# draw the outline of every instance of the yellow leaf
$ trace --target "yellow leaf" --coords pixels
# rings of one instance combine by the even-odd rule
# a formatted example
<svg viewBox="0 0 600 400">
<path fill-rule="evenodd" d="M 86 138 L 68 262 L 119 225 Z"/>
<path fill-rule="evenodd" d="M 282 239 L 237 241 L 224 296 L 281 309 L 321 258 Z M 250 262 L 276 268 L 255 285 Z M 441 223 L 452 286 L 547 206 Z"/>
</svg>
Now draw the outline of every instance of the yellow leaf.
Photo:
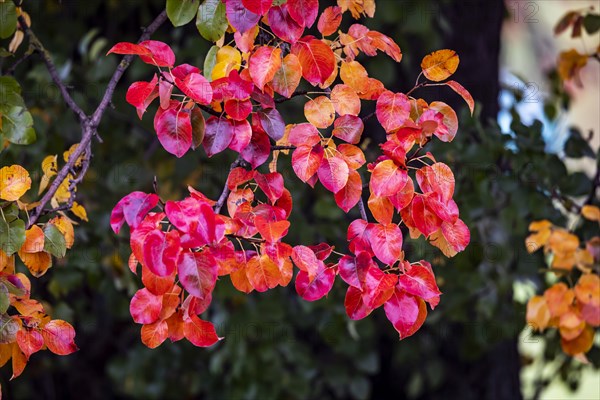
<svg viewBox="0 0 600 400">
<path fill-rule="evenodd" d="M 74 229 L 72 224 L 67 217 L 59 216 L 50 220 L 49 223 L 55 226 L 61 233 L 65 238 L 66 246 L 69 250 L 71 248 L 74 242 Z"/>
<path fill-rule="evenodd" d="M 51 155 L 46 157 L 45 157 L 41 164 L 41 167 L 44 174 L 45 175 L 53 176 L 57 174 L 58 168 L 57 159 L 57 155 Z"/>
<path fill-rule="evenodd" d="M 443 50 L 436 51 L 424 57 L 421 63 L 421 67 L 426 78 L 432 81 L 441 81 L 446 79 L 456 72 L 459 62 L 459 58 L 454 50 L 443 49 Z"/>
<path fill-rule="evenodd" d="M 70 181 L 74 178 L 70 173 L 63 181 L 59 186 L 53 198 L 57 203 L 67 203 L 71 196 L 71 192 L 69 191 Z M 77 188 L 75 186 L 74 190 L 75 192 Z"/>
<path fill-rule="evenodd" d="M 216 63 L 211 74 L 212 80 L 216 80 L 220 78 L 228 76 L 229 72 L 233 69 L 239 69 L 242 60 L 241 53 L 236 49 L 230 46 L 224 46 L 218 50 L 216 56 Z"/>
<path fill-rule="evenodd" d="M 76 216 L 82 220 L 86 221 L 87 222 L 88 220 L 87 213 L 84 207 L 78 203 L 77 202 L 73 202 L 73 204 L 71 208 L 71 212 Z"/>
<path fill-rule="evenodd" d="M 600 208 L 596 206 L 590 205 L 584 205 L 582 208 L 581 212 L 584 217 L 589 220 L 594 221 L 599 221 L 600 223 Z"/>
<path fill-rule="evenodd" d="M 0 198 L 9 201 L 16 201 L 26 192 L 31 188 L 31 180 L 28 172 L 24 168 L 19 165 L 13 165 L 9 167 L 4 167 L 0 169 Z"/>
<path fill-rule="evenodd" d="M 67 151 L 63 152 L 63 158 L 65 162 L 68 162 L 71 156 L 77 149 L 79 145 L 80 144 L 73 144 Z M 81 166 L 83 161 L 84 156 L 82 153 L 76 161 L 74 165 L 75 167 L 79 167 Z"/>
</svg>

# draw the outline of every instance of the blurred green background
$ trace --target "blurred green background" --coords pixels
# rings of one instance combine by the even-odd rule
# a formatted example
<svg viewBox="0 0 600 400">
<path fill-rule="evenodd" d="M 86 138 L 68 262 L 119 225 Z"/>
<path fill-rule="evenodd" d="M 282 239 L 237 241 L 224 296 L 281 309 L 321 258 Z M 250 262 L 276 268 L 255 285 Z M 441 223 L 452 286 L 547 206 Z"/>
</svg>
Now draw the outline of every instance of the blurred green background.
<svg viewBox="0 0 600 400">
<path fill-rule="evenodd" d="M 459 111 L 461 126 L 454 143 L 432 145 L 431 152 L 454 169 L 457 181 L 455 199 L 472 234 L 471 245 L 451 261 L 423 241 L 406 241 L 408 259 L 425 258 L 433 263 L 444 297 L 418 333 L 402 342 L 381 309 L 362 321 L 349 321 L 343 308 L 344 284 L 338 281 L 328 298 L 310 304 L 300 299 L 292 286 L 249 296 L 236 291 L 227 278 L 220 280 L 207 316 L 226 339 L 210 349 L 198 349 L 186 342 L 166 343 L 153 351 L 140 344 L 139 329 L 129 315 L 129 300 L 141 283 L 127 268 L 128 240 L 109 231 L 109 211 L 122 196 L 134 190 L 151 191 L 154 174 L 163 199 L 180 199 L 189 184 L 216 199 L 224 182 L 233 154 L 220 154 L 208 160 L 201 149 L 177 160 L 161 148 L 152 127 L 151 111 L 141 122 L 124 99 L 129 82 L 150 78 L 151 68 L 136 61 L 123 78 L 99 129 L 104 143 L 95 143 L 91 169 L 78 191 L 78 201 L 87 208 L 90 221 L 76 228 L 76 246 L 42 278 L 34 281 L 35 297 L 45 300 L 52 315 L 74 323 L 79 352 L 63 358 L 44 352 L 32 357 L 23 375 L 13 382 L 8 364 L 0 372 L 5 399 L 67 399 L 71 398 L 174 399 L 486 399 L 555 398 L 544 389 L 553 382 L 564 382 L 568 390 L 584 389 L 582 398 L 598 398 L 599 343 L 588 355 L 592 365 L 585 366 L 561 354 L 558 335 L 532 336 L 525 328 L 525 300 L 545 286 L 542 254 L 527 255 L 524 245 L 529 221 L 546 218 L 558 224 L 567 222 L 548 195 L 552 189 L 576 198 L 588 196 L 592 186 L 586 169 L 599 161 L 587 156 L 584 144 L 566 154 L 572 159 L 584 160 L 578 173 L 566 162 L 562 144 L 578 132 L 565 118 L 572 103 L 550 67 L 542 68 L 534 58 L 518 76 L 511 74 L 512 47 L 527 35 L 548 34 L 559 16 L 547 1 L 454 0 L 377 0 L 377 15 L 363 23 L 396 39 L 404 54 L 401 64 L 396 64 L 384 56 L 362 60 L 371 74 L 393 90 L 410 90 L 418 73 L 421 57 L 445 46 L 456 50 L 462 59 L 456 79 L 471 91 L 479 105 L 473 119 L 456 95 L 445 89 L 419 91 L 425 100 L 445 100 Z M 89 112 L 97 103 L 120 58 L 103 54 L 117 41 L 136 41 L 142 29 L 164 8 L 164 0 L 24 1 L 24 8 L 31 16 L 33 29 L 48 48 L 77 101 Z M 28 147 L 13 146 L 0 154 L 0 166 L 18 163 L 27 166 L 34 179 L 45 154 L 60 154 L 79 139 L 80 130 L 71 112 L 67 110 L 40 60 L 34 56 L 22 63 L 15 73 L 34 119 L 39 141 Z M 326 241 L 344 249 L 347 224 L 359 215 L 355 209 L 347 215 L 337 208 L 332 196 L 320 187 L 312 191 L 296 178 L 285 155 L 278 161 L 295 202 L 288 239 L 291 244 Z M 193 23 L 177 29 L 167 23 L 152 37 L 172 44 L 178 61 L 201 66 L 210 44 L 201 38 Z M 372 121 L 364 131 L 371 143 L 366 157 L 373 161 L 384 132 Z M 287 102 L 281 109 L 286 122 L 299 122 L 302 99 Z M 543 88 L 535 104 L 522 109 L 531 82 Z M 537 23 L 521 16 L 530 3 L 538 7 Z M 599 127 L 594 118 L 576 122 L 584 132 Z M 592 223 L 580 227 L 583 238 L 599 234 Z M 598 78 L 592 75 L 589 90 L 598 92 Z M 1 59 L 3 71 L 15 61 L 11 57 Z M 529 51 L 537 54 L 535 39 Z M 23 44 L 16 58 L 27 48 Z"/>
</svg>

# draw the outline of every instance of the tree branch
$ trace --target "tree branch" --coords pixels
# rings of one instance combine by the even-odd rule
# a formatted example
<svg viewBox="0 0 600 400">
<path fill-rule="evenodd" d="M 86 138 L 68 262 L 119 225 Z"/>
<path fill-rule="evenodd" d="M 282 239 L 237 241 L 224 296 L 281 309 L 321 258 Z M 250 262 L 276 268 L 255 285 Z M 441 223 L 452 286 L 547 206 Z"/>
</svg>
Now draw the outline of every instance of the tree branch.
<svg viewBox="0 0 600 400">
<path fill-rule="evenodd" d="M 48 52 L 33 32 L 27 25 L 24 19 L 21 15 L 19 21 L 20 26 L 26 33 L 32 46 L 40 53 L 53 80 L 58 87 L 67 105 L 78 117 L 81 124 L 82 138 L 77 147 L 67 162 L 59 171 L 56 177 L 30 216 L 27 228 L 35 224 L 41 215 L 51 211 L 44 210 L 45 205 L 51 200 L 63 182 L 73 170 L 78 159 L 85 153 L 81 170 L 77 177 L 70 182 L 69 190 L 71 194 L 67 205 L 73 203 L 75 196 L 75 186 L 82 181 L 89 166 L 89 159 L 91 155 L 91 142 L 93 137 L 97 135 L 97 128 L 105 111 L 110 103 L 116 86 L 133 59 L 133 55 L 128 55 L 124 57 L 111 77 L 101 101 L 92 115 L 88 117 L 72 98 L 63 82 L 61 81 L 55 66 Z M 147 40 L 167 19 L 166 12 L 163 10 L 145 30 L 138 41 Z"/>
<path fill-rule="evenodd" d="M 361 217 L 364 221 L 368 222 L 368 218 L 367 216 L 365 206 L 362 197 L 360 197 L 358 204 L 359 212 L 360 210 Z"/>
<path fill-rule="evenodd" d="M 225 203 L 230 192 L 227 182 L 224 185 L 223 189 L 219 198 L 214 206 L 214 211 L 218 214 Z M 230 166 L 229 171 L 231 171 L 235 168 L 243 164 L 244 161 L 240 155 Z"/>
<path fill-rule="evenodd" d="M 62 81 L 49 53 L 44 47 L 37 37 L 27 24 L 25 18 L 19 14 L 18 19 L 19 27 L 27 36 L 30 44 L 41 57 L 53 81 L 57 86 L 66 104 L 76 115 L 81 122 L 87 117 L 83 110 L 78 106 L 69 93 L 65 85 Z M 14 0 L 15 4 L 18 8 L 19 5 L 16 0 Z"/>
</svg>

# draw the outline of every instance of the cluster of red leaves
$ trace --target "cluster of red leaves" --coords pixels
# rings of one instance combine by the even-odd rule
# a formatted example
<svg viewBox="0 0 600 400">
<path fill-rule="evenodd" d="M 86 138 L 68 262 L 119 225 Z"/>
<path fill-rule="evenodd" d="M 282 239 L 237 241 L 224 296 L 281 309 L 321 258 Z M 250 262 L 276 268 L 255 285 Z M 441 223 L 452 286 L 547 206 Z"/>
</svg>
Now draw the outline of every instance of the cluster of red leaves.
<svg viewBox="0 0 600 400">
<path fill-rule="evenodd" d="M 197 317 L 207 309 L 218 277 L 228 275 L 236 289 L 246 293 L 285 286 L 293 279 L 293 264 L 299 269 L 294 282 L 299 295 L 310 302 L 320 299 L 330 291 L 338 274 L 349 286 L 344 304 L 350 319 L 362 319 L 381 305 L 402 339 L 413 334 L 425 322 L 427 301 L 432 309 L 438 304 L 440 292 L 431 266 L 426 260 L 412 263 L 404 260 L 402 223 L 408 228 L 413 239 L 422 234 L 449 257 L 465 249 L 471 237 L 453 200 L 454 178 L 451 169 L 428 153 L 418 156 L 423 146 L 435 137 L 446 142 L 453 140 L 458 126 L 456 114 L 446 103 L 426 101 L 386 90 L 380 81 L 371 77 L 356 59 L 359 55 L 373 56 L 380 50 L 399 63 L 403 54 L 393 39 L 355 23 L 345 32 L 338 31 L 345 10 L 355 18 L 374 13 L 374 2 L 341 0 L 318 15 L 318 0 L 291 0 L 275 6 L 271 0 L 226 0 L 226 13 L 236 46 L 215 46 L 216 56 L 203 76 L 198 68 L 187 64 L 176 65 L 173 51 L 162 42 L 118 43 L 108 53 L 134 54 L 159 69 L 150 82 L 135 82 L 128 90 L 127 101 L 137 108 L 140 118 L 155 98 L 161 102 L 153 121 L 160 142 L 167 151 L 181 158 L 190 148 L 203 147 L 208 156 L 230 149 L 240 154 L 225 183 L 227 215 L 220 214 L 222 201 L 216 203 L 190 187 L 190 196 L 180 201 L 161 201 L 157 195 L 135 192 L 124 197 L 114 208 L 110 223 L 117 234 L 124 222 L 130 226 L 132 255 L 129 263 L 134 274 L 141 263 L 141 277 L 145 288 L 137 292 L 130 305 L 134 320 L 142 325 L 142 342 L 154 348 L 169 337 L 173 342 L 184 337 L 197 346 L 208 346 L 220 340 L 212 324 Z M 298 178 L 314 187 L 318 182 L 334 194 L 337 205 L 347 213 L 361 201 L 363 181 L 360 170 L 365 165 L 370 174 L 368 206 L 375 220 L 357 219 L 348 228 L 349 255 L 339 254 L 327 243 L 291 246 L 283 241 L 289 230 L 293 199 L 277 169 L 277 155 L 293 150 L 291 164 Z M 453 81 L 443 82 L 457 70 L 459 59 L 453 50 L 440 50 L 422 59 L 423 76 L 428 80 L 415 86 L 447 85 L 473 106 L 472 98 L 462 86 Z M 368 164 L 360 146 L 366 116 L 360 117 L 362 103 L 375 102 L 375 115 L 387 135 L 380 157 Z M 286 125 L 276 105 L 299 94 L 319 94 L 307 100 L 304 111 L 307 123 Z M 316 23 L 322 38 L 302 34 Z M 316 91 L 297 91 L 302 79 Z M 274 154 L 267 173 L 257 170 Z M 337 32 L 335 40 L 326 39 Z"/>
<path fill-rule="evenodd" d="M 14 259 L 3 265 L 0 274 L 0 291 L 3 295 L 7 294 L 8 303 L 0 305 L 4 313 L 10 305 L 19 313 L 11 316 L 4 314 L 0 316 L 0 368 L 12 359 L 13 379 L 21 375 L 31 355 L 41 350 L 47 349 L 58 355 L 69 355 L 78 349 L 74 342 L 75 332 L 72 326 L 65 321 L 56 319 L 52 320 L 46 313 L 42 304 L 38 301 L 30 298 L 31 283 L 23 273 L 14 273 Z"/>
</svg>

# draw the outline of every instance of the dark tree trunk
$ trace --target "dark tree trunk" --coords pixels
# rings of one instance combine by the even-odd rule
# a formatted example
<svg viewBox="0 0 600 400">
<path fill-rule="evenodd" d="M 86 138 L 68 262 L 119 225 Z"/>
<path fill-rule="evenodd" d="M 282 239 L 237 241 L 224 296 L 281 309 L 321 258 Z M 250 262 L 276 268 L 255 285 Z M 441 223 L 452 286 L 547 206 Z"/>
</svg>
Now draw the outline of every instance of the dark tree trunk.
<svg viewBox="0 0 600 400">
<path fill-rule="evenodd" d="M 457 51 L 461 59 L 459 70 L 453 78 L 465 86 L 481 106 L 480 120 L 484 125 L 491 120 L 496 120 L 499 109 L 498 100 L 500 86 L 499 77 L 500 37 L 505 8 L 503 0 L 455 0 L 441 7 L 441 14 L 449 21 L 450 31 L 445 33 L 445 47 Z M 494 346 L 476 362 L 456 364 L 456 369 L 464 375 L 464 380 L 474 385 L 471 389 L 479 399 L 506 400 L 514 400 L 522 398 L 519 375 L 520 365 L 517 343 L 517 336 L 500 342 Z M 456 108 L 461 106 L 458 100 L 451 100 L 451 105 Z M 513 298 L 506 298 L 507 308 L 511 303 Z"/>
</svg>

